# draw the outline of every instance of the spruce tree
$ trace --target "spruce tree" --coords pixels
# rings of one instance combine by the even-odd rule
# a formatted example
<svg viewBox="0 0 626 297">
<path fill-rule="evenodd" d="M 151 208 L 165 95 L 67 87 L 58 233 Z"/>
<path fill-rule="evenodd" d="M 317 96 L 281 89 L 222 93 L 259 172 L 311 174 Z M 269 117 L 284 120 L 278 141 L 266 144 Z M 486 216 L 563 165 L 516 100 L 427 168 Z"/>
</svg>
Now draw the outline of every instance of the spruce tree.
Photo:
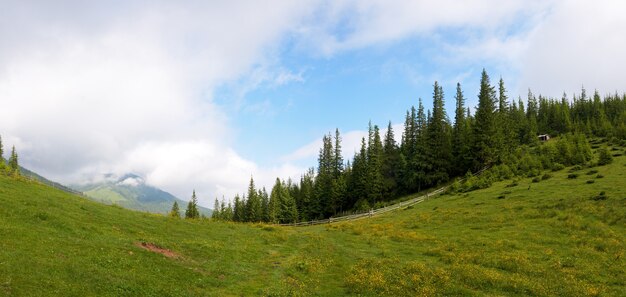
<svg viewBox="0 0 626 297">
<path fill-rule="evenodd" d="M 537 137 L 538 135 L 538 128 L 537 117 L 538 107 L 536 98 L 533 94 L 529 88 L 528 93 L 528 99 L 527 106 L 526 115 L 528 126 L 525 137 L 525 144 L 535 145 L 538 141 Z"/>
<path fill-rule="evenodd" d="M 359 152 L 355 154 L 352 165 L 352 171 L 350 176 L 349 187 L 348 193 L 350 193 L 350 199 L 348 203 L 351 207 L 355 205 L 359 200 L 367 200 L 368 196 L 369 182 L 369 173 L 367 157 L 367 147 L 365 138 L 362 138 L 361 145 Z"/>
<path fill-rule="evenodd" d="M 180 211 L 179 206 L 177 202 L 178 201 L 174 201 L 171 211 L 170 210 L 169 216 L 175 218 L 180 218 Z"/>
<path fill-rule="evenodd" d="M 261 220 L 264 222 L 270 222 L 269 211 L 269 196 L 264 186 L 262 189 L 263 190 L 259 190 L 258 195 L 260 197 L 261 205 L 261 214 L 262 212 Z"/>
<path fill-rule="evenodd" d="M 474 143 L 473 148 L 474 158 L 473 156 L 474 165 L 474 169 L 478 169 L 493 164 L 497 161 L 496 138 L 496 131 L 495 105 L 495 90 L 490 84 L 489 76 L 483 68 L 481 76 L 478 107 L 475 114 L 475 122 L 473 126 L 473 139 Z"/>
<path fill-rule="evenodd" d="M 455 99 L 456 103 L 455 114 L 455 121 L 452 134 L 452 152 L 454 163 L 452 174 L 459 176 L 465 174 L 470 168 L 471 164 L 470 133 L 470 129 L 468 123 L 470 119 L 466 117 L 465 100 L 460 83 L 457 83 Z"/>
<path fill-rule="evenodd" d="M 391 122 L 388 123 L 387 131 L 384 138 L 383 151 L 382 173 L 383 177 L 383 192 L 387 199 L 395 197 L 400 193 L 399 186 L 402 178 L 402 174 L 406 165 L 404 161 L 404 158 L 395 140 L 395 137 Z"/>
<path fill-rule="evenodd" d="M 10 158 L 8 164 L 9 162 L 9 167 L 12 172 L 13 173 L 19 175 L 20 171 L 19 169 L 18 156 L 15 147 L 13 145 Z"/>
<path fill-rule="evenodd" d="M 428 138 L 430 171 L 428 180 L 433 184 L 439 184 L 448 180 L 452 165 L 451 162 L 452 158 L 451 143 L 450 127 L 444 106 L 444 94 L 441 86 L 435 81 L 433 95 L 433 108 L 432 117 L 429 125 L 427 134 Z"/>
<path fill-rule="evenodd" d="M 251 177 L 248 189 L 246 208 L 247 210 L 246 217 L 246 221 L 251 222 L 258 222 L 262 221 L 263 214 L 261 200 L 256 190 L 253 178 Z"/>
<path fill-rule="evenodd" d="M 368 147 L 368 171 L 369 175 L 368 182 L 368 200 L 371 205 L 377 202 L 382 201 L 383 197 L 384 178 L 382 172 L 383 152 L 383 148 L 379 129 L 377 125 L 374 125 L 371 133 L 371 141 Z"/>
<path fill-rule="evenodd" d="M 188 204 L 187 208 L 185 212 L 185 218 L 188 219 L 195 219 L 200 217 L 197 204 L 197 199 L 196 194 L 194 189 L 193 192 L 191 199 Z"/>
<path fill-rule="evenodd" d="M 241 198 L 238 193 L 234 198 L 233 213 L 233 221 L 238 222 L 243 222 L 245 219 L 245 207 L 243 202 L 242 202 Z"/>
<path fill-rule="evenodd" d="M 283 182 L 281 188 L 281 194 L 280 192 L 281 197 L 280 202 L 281 202 L 280 209 L 279 221 L 282 223 L 294 223 L 298 221 L 298 212 L 294 198 L 291 195 L 289 189 L 289 185 Z"/>
<path fill-rule="evenodd" d="M 341 137 L 338 129 L 336 129 L 335 134 L 334 140 L 333 163 L 333 173 L 331 185 L 331 189 L 330 206 L 327 212 L 334 214 L 338 211 L 342 211 L 342 207 L 345 203 L 345 199 L 347 188 L 347 182 L 344 175 L 344 164 L 342 154 Z"/>
<path fill-rule="evenodd" d="M 328 217 L 334 214 L 336 207 L 333 202 L 333 175 L 335 159 L 332 142 L 332 138 L 329 133 L 323 137 L 323 145 L 320 151 L 318 161 L 318 169 L 317 176 L 315 180 L 315 196 L 318 201 L 320 206 L 319 213 L 315 214 L 316 217 Z"/>
<path fill-rule="evenodd" d="M 212 212 L 211 218 L 217 220 L 221 219 L 221 211 L 220 204 L 217 198 L 215 198 L 214 206 Z"/>
<path fill-rule="evenodd" d="M 282 198 L 283 200 L 283 193 L 282 184 L 279 178 L 276 178 L 275 184 L 272 188 L 270 195 L 268 207 L 269 211 L 269 216 L 270 222 L 275 223 L 280 223 L 281 217 L 281 207 L 283 203 Z"/>
<path fill-rule="evenodd" d="M 506 89 L 502 78 L 500 78 L 498 86 L 498 112 L 496 116 L 496 136 L 495 134 L 496 142 L 496 146 L 498 153 L 499 162 L 502 162 L 504 158 L 508 157 L 510 150 L 513 146 L 512 139 L 516 137 L 512 132 L 509 122 L 509 113 L 508 98 L 506 94 Z"/>
</svg>

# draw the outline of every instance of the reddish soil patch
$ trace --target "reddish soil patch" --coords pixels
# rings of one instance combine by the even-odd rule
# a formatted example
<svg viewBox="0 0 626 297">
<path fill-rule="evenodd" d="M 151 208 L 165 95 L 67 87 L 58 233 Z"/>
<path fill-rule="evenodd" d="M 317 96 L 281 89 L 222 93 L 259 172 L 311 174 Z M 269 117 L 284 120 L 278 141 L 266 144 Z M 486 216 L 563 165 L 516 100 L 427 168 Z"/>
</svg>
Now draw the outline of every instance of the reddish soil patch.
<svg viewBox="0 0 626 297">
<path fill-rule="evenodd" d="M 156 245 L 152 243 L 142 242 L 137 242 L 135 245 L 149 251 L 161 254 L 169 258 L 180 258 L 180 255 L 168 249 L 163 248 Z"/>
</svg>

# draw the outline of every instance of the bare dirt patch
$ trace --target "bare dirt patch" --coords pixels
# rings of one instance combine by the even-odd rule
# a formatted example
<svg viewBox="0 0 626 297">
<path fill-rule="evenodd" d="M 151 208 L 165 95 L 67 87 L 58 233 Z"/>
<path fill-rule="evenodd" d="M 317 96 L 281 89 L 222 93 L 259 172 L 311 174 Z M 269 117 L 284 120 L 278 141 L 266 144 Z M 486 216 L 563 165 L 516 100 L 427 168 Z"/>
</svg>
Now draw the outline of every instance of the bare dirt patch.
<svg viewBox="0 0 626 297">
<path fill-rule="evenodd" d="M 176 259 L 181 258 L 181 256 L 173 251 L 161 247 L 152 243 L 144 242 L 138 242 L 134 244 L 139 247 L 147 250 L 153 252 L 161 254 L 169 258 L 173 258 Z"/>
</svg>

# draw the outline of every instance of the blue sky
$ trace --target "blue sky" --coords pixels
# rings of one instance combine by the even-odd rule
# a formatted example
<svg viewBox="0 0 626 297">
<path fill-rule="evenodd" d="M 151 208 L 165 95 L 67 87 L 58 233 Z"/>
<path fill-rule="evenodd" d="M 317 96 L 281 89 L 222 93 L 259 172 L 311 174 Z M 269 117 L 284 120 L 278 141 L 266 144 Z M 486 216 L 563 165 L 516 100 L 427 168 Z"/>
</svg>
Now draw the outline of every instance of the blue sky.
<svg viewBox="0 0 626 297">
<path fill-rule="evenodd" d="M 626 66 L 625 43 L 626 21 L 621 14 L 626 8 L 623 1 L 483 1 L 353 1 L 273 1 L 269 4 L 252 1 L 124 1 L 105 3 L 74 1 L 0 1 L 0 106 L 0 131 L 5 147 L 16 145 L 23 165 L 52 179 L 67 183 L 95 182 L 108 172 L 120 175 L 130 172 L 143 176 L 148 183 L 186 199 L 195 188 L 203 206 L 211 206 L 215 196 L 229 198 L 244 190 L 251 174 L 259 185 L 271 185 L 276 177 L 296 178 L 310 166 L 315 166 L 322 135 L 339 128 L 344 136 L 344 156 L 350 159 L 370 121 L 384 128 L 390 120 L 400 137 L 405 112 L 421 98 L 428 109 L 432 104 L 432 85 L 436 79 L 444 88 L 447 113 L 452 116 L 456 83 L 461 82 L 469 107 L 475 106 L 480 72 L 485 67 L 494 83 L 502 76 L 512 98 L 525 97 L 528 90 L 555 97 L 580 91 L 581 86 L 604 93 L 624 92 L 622 71 Z"/>
</svg>

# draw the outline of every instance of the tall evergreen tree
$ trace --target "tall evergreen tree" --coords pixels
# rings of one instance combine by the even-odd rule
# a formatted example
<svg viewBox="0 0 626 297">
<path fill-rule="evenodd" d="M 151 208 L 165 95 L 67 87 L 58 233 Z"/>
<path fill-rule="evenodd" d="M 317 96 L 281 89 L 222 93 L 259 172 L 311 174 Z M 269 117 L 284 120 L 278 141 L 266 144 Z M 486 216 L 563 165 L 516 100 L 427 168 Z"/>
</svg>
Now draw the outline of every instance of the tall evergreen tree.
<svg viewBox="0 0 626 297">
<path fill-rule="evenodd" d="M 296 206 L 295 199 L 291 195 L 289 189 L 289 185 L 283 182 L 281 189 L 281 197 L 280 202 L 281 200 L 280 211 L 280 223 L 294 223 L 298 221 L 298 211 Z"/>
<path fill-rule="evenodd" d="M 270 222 L 269 211 L 269 196 L 264 186 L 261 191 L 260 189 L 258 195 L 259 196 L 261 201 L 262 217 L 262 221 L 265 222 Z"/>
<path fill-rule="evenodd" d="M 345 199 L 347 188 L 347 182 L 344 175 L 344 164 L 342 154 L 341 137 L 338 129 L 336 129 L 335 134 L 334 140 L 333 165 L 333 173 L 331 185 L 331 193 L 330 202 L 331 206 L 328 212 L 334 214 L 338 211 L 341 211 L 343 206 L 345 203 Z"/>
<path fill-rule="evenodd" d="M 269 213 L 270 222 L 275 223 L 279 223 L 281 214 L 282 196 L 283 195 L 282 184 L 279 178 L 276 178 L 275 184 L 272 188 L 270 195 L 268 207 Z"/>
<path fill-rule="evenodd" d="M 319 212 L 319 201 L 315 199 L 314 194 L 314 180 L 315 174 L 313 168 L 310 168 L 306 173 L 302 175 L 300 182 L 300 189 L 299 194 L 296 198 L 296 202 L 299 212 L 301 220 L 306 221 L 314 219 Z"/>
<path fill-rule="evenodd" d="M 502 78 L 500 78 L 498 86 L 498 112 L 496 118 L 496 146 L 499 151 L 498 155 L 500 163 L 504 161 L 503 159 L 508 157 L 511 152 L 512 148 L 516 146 L 515 139 L 517 138 L 514 130 L 512 127 L 510 119 L 510 108 L 508 102 L 508 97 L 506 93 L 506 89 Z"/>
<path fill-rule="evenodd" d="M 327 217 L 333 214 L 336 208 L 333 199 L 333 178 L 334 162 L 335 160 L 331 134 L 323 136 L 323 145 L 320 151 L 318 162 L 319 162 L 317 176 L 315 182 L 315 195 L 321 206 L 320 213 L 315 215 L 319 217 Z"/>
<path fill-rule="evenodd" d="M 469 119 L 466 117 L 465 110 L 465 100 L 460 83 L 457 83 L 455 99 L 456 103 L 455 116 L 455 121 L 452 134 L 452 152 L 454 163 L 453 175 L 462 175 L 470 169 L 471 163 L 470 132 L 468 123 Z"/>
<path fill-rule="evenodd" d="M 221 219 L 221 211 L 220 204 L 217 198 L 215 198 L 214 205 L 212 212 L 211 218 L 217 220 Z"/>
<path fill-rule="evenodd" d="M 233 221 L 239 222 L 243 222 L 245 219 L 245 208 L 244 203 L 239 195 L 240 194 L 236 194 L 234 199 L 233 214 Z"/>
<path fill-rule="evenodd" d="M 193 192 L 192 197 L 188 204 L 185 214 L 185 218 L 188 219 L 195 219 L 200 217 L 200 216 L 197 205 L 197 199 L 196 194 L 194 189 Z"/>
<path fill-rule="evenodd" d="M 256 190 L 253 178 L 251 177 L 248 189 L 246 208 L 247 211 L 246 216 L 246 221 L 251 222 L 258 222 L 262 221 L 263 212 L 262 209 L 262 205 L 261 200 Z"/>
<path fill-rule="evenodd" d="M 19 174 L 20 173 L 18 160 L 18 156 L 14 145 L 12 148 L 11 155 L 8 162 L 10 170 L 15 174 Z"/>
<path fill-rule="evenodd" d="M 389 122 L 384 139 L 383 150 L 383 163 L 382 167 L 383 183 L 383 191 L 387 199 L 395 197 L 400 193 L 401 193 L 399 188 L 402 177 L 402 173 L 404 172 L 406 164 L 405 160 L 395 140 L 395 137 L 391 122 Z"/>
<path fill-rule="evenodd" d="M 367 201 L 368 197 L 369 181 L 369 173 L 367 155 L 367 147 L 365 138 L 362 138 L 361 142 L 361 146 L 359 152 L 354 156 L 348 191 L 351 195 L 349 202 L 349 205 L 352 206 L 358 202 L 356 201 L 362 200 Z"/>
<path fill-rule="evenodd" d="M 342 155 L 342 148 L 341 144 L 342 140 L 340 134 L 339 129 L 336 129 L 334 138 L 333 169 L 333 176 L 334 178 L 338 178 L 340 176 L 344 169 L 344 163 Z"/>
<path fill-rule="evenodd" d="M 524 143 L 533 145 L 537 143 L 538 139 L 537 140 L 538 130 L 537 116 L 538 110 L 538 106 L 536 98 L 533 94 L 529 88 L 528 93 L 528 99 L 527 106 L 526 115 L 528 126 L 525 137 L 525 141 Z"/>
<path fill-rule="evenodd" d="M 473 126 L 473 136 L 474 168 L 479 169 L 485 166 L 489 166 L 497 161 L 496 138 L 496 130 L 495 105 L 495 90 L 490 84 L 489 76 L 483 68 L 481 76 L 478 107 L 475 114 L 475 122 Z"/>
<path fill-rule="evenodd" d="M 178 201 L 174 201 L 172 208 L 169 214 L 170 217 L 179 218 L 180 218 L 180 211 L 179 206 L 177 202 Z"/>
<path fill-rule="evenodd" d="M 368 201 L 372 204 L 383 200 L 383 189 L 384 181 L 382 172 L 383 152 L 383 147 L 378 126 L 374 125 L 372 129 L 372 136 L 371 142 L 368 147 L 368 171 L 369 175 L 368 182 L 369 187 L 368 190 Z"/>
<path fill-rule="evenodd" d="M 433 110 L 427 133 L 429 157 L 428 159 L 430 170 L 427 178 L 430 184 L 439 184 L 448 180 L 451 169 L 451 165 L 452 155 L 449 123 L 444 106 L 444 96 L 442 87 L 435 81 L 433 95 Z"/>
</svg>

